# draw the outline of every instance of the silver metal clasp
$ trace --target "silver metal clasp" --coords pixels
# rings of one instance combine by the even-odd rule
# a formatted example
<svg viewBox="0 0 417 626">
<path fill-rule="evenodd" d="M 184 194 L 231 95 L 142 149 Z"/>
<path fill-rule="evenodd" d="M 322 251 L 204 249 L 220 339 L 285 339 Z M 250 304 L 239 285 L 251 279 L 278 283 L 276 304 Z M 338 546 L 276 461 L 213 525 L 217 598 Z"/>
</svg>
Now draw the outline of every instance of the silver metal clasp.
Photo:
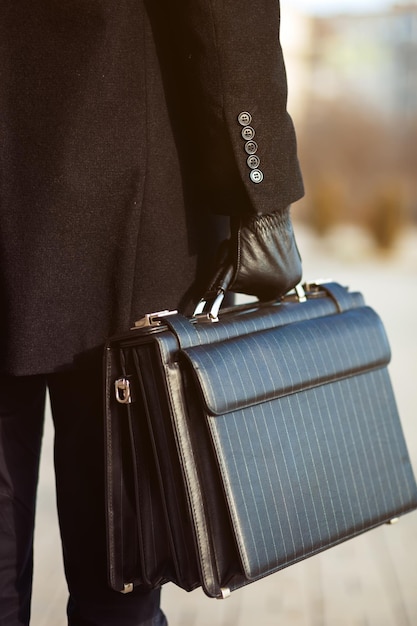
<svg viewBox="0 0 417 626">
<path fill-rule="evenodd" d="M 219 599 L 226 599 L 231 596 L 231 589 L 228 587 L 224 587 L 220 589 L 221 594 L 221 598 Z"/>
<path fill-rule="evenodd" d="M 307 300 L 306 289 L 306 285 L 303 285 L 300 283 L 296 285 L 294 289 L 298 300 L 300 302 L 306 302 Z"/>
<path fill-rule="evenodd" d="M 201 299 L 197 305 L 193 314 L 193 318 L 199 321 L 206 322 L 219 322 L 219 312 L 227 291 L 232 281 L 234 273 L 234 268 L 232 264 L 223 270 L 220 276 L 217 276 L 210 289 Z M 207 305 L 209 306 L 209 311 L 205 310 Z"/>
<path fill-rule="evenodd" d="M 163 322 L 163 318 L 173 315 L 177 314 L 179 312 L 176 310 L 162 310 L 164 311 L 155 312 L 147 314 L 143 317 L 137 321 L 136 321 L 132 330 L 139 328 L 153 327 L 160 326 Z"/>
<path fill-rule="evenodd" d="M 208 297 L 200 300 L 195 309 L 192 317 L 200 321 L 215 322 L 219 322 L 219 311 L 225 296 L 225 292 L 223 289 L 219 289 L 212 299 L 211 302 L 209 311 L 205 312 L 205 308 L 208 301 Z"/>
<path fill-rule="evenodd" d="M 120 378 L 115 381 L 115 396 L 118 403 L 123 404 L 130 404 L 133 402 L 133 398 L 131 386 L 129 378 Z"/>
<path fill-rule="evenodd" d="M 326 294 L 321 286 L 321 282 L 317 281 L 312 282 L 307 282 L 298 284 L 290 291 L 280 299 L 284 302 L 296 302 L 303 303 L 310 299 L 315 298 L 321 297 Z"/>
</svg>

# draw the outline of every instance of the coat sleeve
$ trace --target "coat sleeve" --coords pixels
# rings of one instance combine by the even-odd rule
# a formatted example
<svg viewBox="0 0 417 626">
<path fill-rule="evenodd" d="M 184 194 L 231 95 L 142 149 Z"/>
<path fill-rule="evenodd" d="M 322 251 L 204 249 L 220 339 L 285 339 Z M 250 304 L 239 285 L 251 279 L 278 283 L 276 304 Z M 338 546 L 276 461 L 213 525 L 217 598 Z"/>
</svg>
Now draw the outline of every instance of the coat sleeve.
<svg viewBox="0 0 417 626">
<path fill-rule="evenodd" d="M 183 157 L 184 169 L 201 201 L 206 203 L 212 212 L 229 215 L 273 213 L 282 209 L 303 196 L 303 186 L 297 157 L 296 140 L 292 121 L 287 112 L 287 81 L 279 38 L 280 22 L 280 8 L 277 0 L 150 0 L 149 10 L 158 47 L 173 122 Z"/>
</svg>

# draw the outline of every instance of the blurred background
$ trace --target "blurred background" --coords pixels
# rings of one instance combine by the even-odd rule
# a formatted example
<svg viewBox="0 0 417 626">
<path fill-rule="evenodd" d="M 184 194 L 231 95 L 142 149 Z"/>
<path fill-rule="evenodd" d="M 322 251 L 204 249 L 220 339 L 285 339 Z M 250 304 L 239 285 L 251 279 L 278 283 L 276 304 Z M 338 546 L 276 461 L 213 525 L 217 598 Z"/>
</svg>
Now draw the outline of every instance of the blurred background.
<svg viewBox="0 0 417 626">
<path fill-rule="evenodd" d="M 417 2 L 394 3 L 383 0 L 282 0 L 282 41 L 287 67 L 289 87 L 289 108 L 297 130 L 300 158 L 306 186 L 306 197 L 292 208 L 306 279 L 330 278 L 363 292 L 367 301 L 382 317 L 394 352 L 390 370 L 413 467 L 417 474 L 416 322 L 417 318 Z M 208 600 L 199 589 L 189 595 L 171 585 L 164 586 L 163 605 L 171 626 L 316 626 L 416 626 L 417 620 L 417 512 L 405 516 L 398 525 L 373 531 L 239 591 L 226 601 Z M 52 454 L 53 434 L 49 412 L 46 421 L 36 524 L 33 626 L 64 626 L 67 597 L 56 516 Z"/>
<path fill-rule="evenodd" d="M 294 215 L 312 228 L 317 235 L 325 237 L 343 225 L 355 225 L 361 228 L 360 238 L 381 252 L 393 250 L 405 229 L 416 226 L 417 216 L 417 2 L 399 2 L 395 4 L 382 0 L 282 0 L 282 43 L 286 60 L 289 86 L 289 109 L 293 117 L 298 135 L 300 158 L 306 186 L 306 198 L 298 204 Z"/>
</svg>

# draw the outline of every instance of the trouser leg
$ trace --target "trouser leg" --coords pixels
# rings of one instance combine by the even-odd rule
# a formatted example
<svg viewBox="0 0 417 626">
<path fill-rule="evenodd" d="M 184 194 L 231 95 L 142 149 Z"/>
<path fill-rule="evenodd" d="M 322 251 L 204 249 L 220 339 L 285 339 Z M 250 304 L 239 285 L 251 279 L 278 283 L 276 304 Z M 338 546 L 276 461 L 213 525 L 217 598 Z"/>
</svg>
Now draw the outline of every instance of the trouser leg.
<svg viewBox="0 0 417 626">
<path fill-rule="evenodd" d="M 69 372 L 54 374 L 48 377 L 48 381 L 52 412 L 55 425 L 55 463 L 57 487 L 57 500 L 66 574 L 70 595 L 68 606 L 69 626 L 161 626 L 166 623 L 159 608 L 160 596 L 159 590 L 148 592 L 137 591 L 124 595 L 110 589 L 107 582 L 104 490 L 104 449 L 101 362 L 101 356 L 91 360 L 90 364 Z"/>
<path fill-rule="evenodd" d="M 43 376 L 18 377 L 0 375 L 0 622 L 1 626 L 29 625 L 33 567 L 33 538 L 35 509 L 44 416 L 46 383 Z"/>
</svg>

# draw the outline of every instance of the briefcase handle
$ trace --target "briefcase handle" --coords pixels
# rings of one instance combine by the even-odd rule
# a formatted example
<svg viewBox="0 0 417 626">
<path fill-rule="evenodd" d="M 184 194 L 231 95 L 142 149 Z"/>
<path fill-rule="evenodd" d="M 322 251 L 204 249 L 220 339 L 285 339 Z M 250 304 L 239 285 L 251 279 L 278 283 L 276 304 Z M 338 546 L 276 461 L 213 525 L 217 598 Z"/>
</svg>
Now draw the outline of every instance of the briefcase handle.
<svg viewBox="0 0 417 626">
<path fill-rule="evenodd" d="M 219 321 L 219 312 L 227 291 L 228 286 L 232 280 L 234 269 L 230 266 L 224 276 L 222 283 L 214 290 L 209 291 L 201 298 L 196 307 L 192 316 L 199 321 L 215 322 Z M 314 291 L 317 292 L 318 283 L 305 284 L 299 283 L 287 294 L 280 299 L 283 299 L 290 296 L 300 302 L 305 302 L 307 299 L 307 290 L 311 291 L 314 286 Z"/>
<path fill-rule="evenodd" d="M 347 288 L 331 280 L 316 280 L 318 281 L 299 283 L 293 289 L 283 296 L 279 298 L 276 302 L 295 301 L 300 303 L 305 302 L 310 298 L 316 298 L 325 294 L 332 299 L 335 303 L 339 312 L 350 309 L 352 305 L 351 299 L 352 295 Z M 196 307 L 192 317 L 198 321 L 209 322 L 218 322 L 220 309 L 227 291 L 227 287 L 223 284 L 215 290 L 207 292 L 199 302 Z M 233 267 L 228 272 L 231 276 L 233 272 Z M 357 297 L 362 298 L 361 294 L 357 293 Z"/>
</svg>

